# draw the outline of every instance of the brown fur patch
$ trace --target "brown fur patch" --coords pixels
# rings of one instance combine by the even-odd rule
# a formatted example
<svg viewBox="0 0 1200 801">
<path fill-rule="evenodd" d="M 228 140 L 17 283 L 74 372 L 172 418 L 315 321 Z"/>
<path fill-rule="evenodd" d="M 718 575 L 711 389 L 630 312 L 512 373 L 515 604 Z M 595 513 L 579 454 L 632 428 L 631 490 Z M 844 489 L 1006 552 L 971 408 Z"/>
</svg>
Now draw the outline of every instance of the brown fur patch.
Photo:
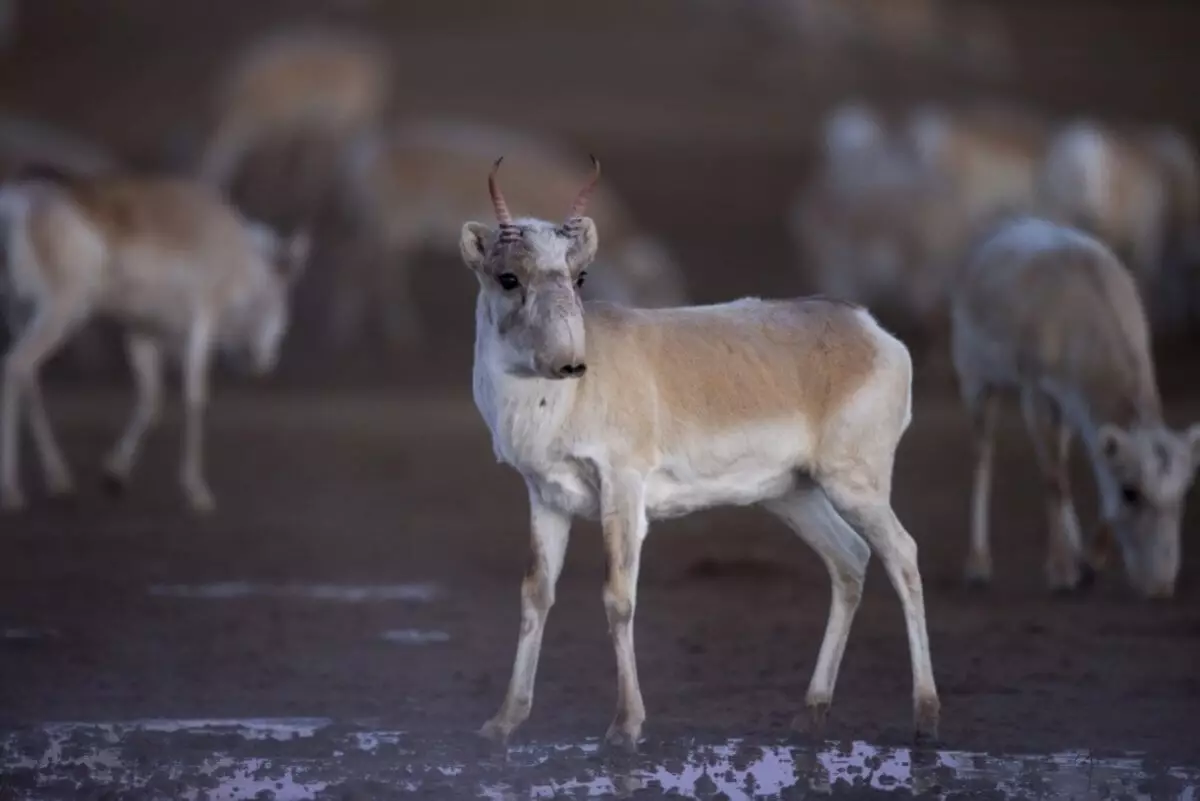
<svg viewBox="0 0 1200 801">
<path fill-rule="evenodd" d="M 717 432 L 732 430 L 750 420 L 788 420 L 801 417 L 818 427 L 844 403 L 872 374 L 877 353 L 877 341 L 864 326 L 860 311 L 850 303 L 807 298 L 798 300 L 741 302 L 725 306 L 653 310 L 636 310 L 604 305 L 588 306 L 589 368 L 607 373 L 605 385 L 622 387 L 624 407 L 609 412 L 629 416 L 625 424 L 646 428 L 657 423 L 658 435 L 672 437 L 696 431 Z M 671 416 L 656 420 L 647 410 L 670 409 Z"/>
<path fill-rule="evenodd" d="M 105 234 L 114 245 L 133 240 L 151 239 L 168 246 L 209 238 L 213 226 L 212 211 L 222 203 L 216 195 L 200 185 L 180 180 L 121 178 L 77 183 L 70 188 L 70 197 Z"/>
</svg>

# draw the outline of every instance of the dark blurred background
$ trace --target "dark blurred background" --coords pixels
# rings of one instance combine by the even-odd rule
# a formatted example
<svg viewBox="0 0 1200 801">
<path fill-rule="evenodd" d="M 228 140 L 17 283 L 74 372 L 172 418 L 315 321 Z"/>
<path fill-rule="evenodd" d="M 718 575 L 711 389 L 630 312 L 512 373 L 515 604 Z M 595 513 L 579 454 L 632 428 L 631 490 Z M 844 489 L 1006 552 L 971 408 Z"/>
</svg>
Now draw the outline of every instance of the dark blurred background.
<svg viewBox="0 0 1200 801">
<path fill-rule="evenodd" d="M 384 54 L 389 86 L 371 125 L 384 130 L 431 116 L 499 126 L 564 144 L 577 159 L 581 181 L 589 150 L 602 158 L 605 186 L 619 197 L 640 226 L 672 251 L 692 300 L 714 301 L 744 294 L 780 295 L 821 289 L 787 231 L 788 205 L 812 174 L 825 116 L 840 103 L 861 99 L 893 115 L 918 104 L 994 103 L 1046 121 L 1048 126 L 1080 116 L 1117 124 L 1168 123 L 1190 138 L 1197 132 L 1195 10 L 1177 2 L 1048 2 L 1029 3 L 831 0 L 765 0 L 724 4 L 710 0 L 611 0 L 603 3 L 338 0 L 205 0 L 41 0 L 19 3 L 0 60 L 0 110 L 88 142 L 136 169 L 192 170 L 220 113 L 221 83 L 264 38 L 295 31 L 355 34 Z M 473 282 L 458 262 L 456 237 L 423 255 L 412 277 L 423 337 L 419 345 L 387 348 L 368 335 L 331 349 L 323 330 L 334 275 L 353 273 L 352 261 L 319 232 L 316 258 L 298 293 L 298 311 L 281 374 L 303 382 L 452 380 L 465 388 L 472 334 Z M 284 226 L 292 224 L 276 205 L 301 193 L 284 168 L 241 194 L 242 208 Z M 122 375 L 112 347 L 109 359 L 77 362 L 98 377 Z M 60 376 L 79 371 L 56 364 Z"/>
</svg>

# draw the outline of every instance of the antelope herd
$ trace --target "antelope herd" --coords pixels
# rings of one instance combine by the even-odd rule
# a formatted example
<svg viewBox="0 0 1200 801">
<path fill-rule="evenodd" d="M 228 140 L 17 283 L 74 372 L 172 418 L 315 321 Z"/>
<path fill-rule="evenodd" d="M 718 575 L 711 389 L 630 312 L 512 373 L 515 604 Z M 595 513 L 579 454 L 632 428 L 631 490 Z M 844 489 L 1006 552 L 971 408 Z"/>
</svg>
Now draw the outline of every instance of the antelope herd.
<svg viewBox="0 0 1200 801">
<path fill-rule="evenodd" d="M 1198 299 L 1192 273 L 1200 263 L 1200 159 L 1181 132 L 1095 118 L 1061 120 L 1001 104 L 885 108 L 854 100 L 831 108 L 821 122 L 816 166 L 783 212 L 801 273 L 828 297 L 690 305 L 686 269 L 614 188 L 592 180 L 579 190 L 581 155 L 547 135 L 467 119 L 403 117 L 392 109 L 392 66 L 386 50 L 366 38 L 305 32 L 264 41 L 228 69 L 185 176 L 138 175 L 102 149 L 31 118 L 0 116 L 0 216 L 6 322 L 11 333 L 0 395 L 0 508 L 23 508 L 18 442 L 24 418 L 51 494 L 68 493 L 74 483 L 43 406 L 39 369 L 97 317 L 120 325 L 137 393 L 132 415 L 104 465 L 109 487 L 123 487 L 161 407 L 164 357 L 181 361 L 185 412 L 180 480 L 188 507 L 202 513 L 216 506 L 203 469 L 203 417 L 215 355 L 224 354 L 262 375 L 274 369 L 288 325 L 293 290 L 317 244 L 333 255 L 324 334 L 336 346 L 361 344 L 374 321 L 391 348 L 411 347 L 425 335 L 410 281 L 426 248 L 453 248 L 479 281 L 472 390 L 498 459 L 519 471 L 528 489 L 533 560 L 521 587 L 522 620 L 511 680 L 502 706 L 482 732 L 502 741 L 529 716 L 543 632 L 575 516 L 601 520 L 608 564 L 603 596 L 618 669 L 618 708 L 607 739 L 628 747 L 637 742 L 645 718 L 632 635 L 641 550 L 650 522 L 718 505 L 760 505 L 778 517 L 821 557 L 832 581 L 832 604 L 806 700 L 817 725 L 828 710 L 872 550 L 878 554 L 903 607 L 912 669 L 916 731 L 934 735 L 939 712 L 915 542 L 892 510 L 891 489 L 896 449 L 912 418 L 914 361 L 948 353 L 976 440 L 967 579 L 989 580 L 989 489 L 998 402 L 1018 398 L 1045 482 L 1050 587 L 1071 590 L 1087 580 L 1115 542 L 1132 586 L 1146 596 L 1172 596 L 1179 570 L 1181 514 L 1200 454 L 1200 424 L 1178 432 L 1164 423 L 1150 343 L 1152 334 L 1174 334 L 1190 323 Z M 1101 533 L 1082 536 L 1065 471 L 1072 439 L 1081 441 L 1099 488 Z M 287 151 L 294 160 L 275 177 L 300 204 L 288 221 L 247 197 L 255 163 Z M 923 337 L 920 359 L 876 320 L 912 323 Z M 915 1 L 886 30 L 932 36 Z M 508 157 L 502 192 L 496 158 Z M 550 222 L 573 194 L 564 222 Z"/>
</svg>

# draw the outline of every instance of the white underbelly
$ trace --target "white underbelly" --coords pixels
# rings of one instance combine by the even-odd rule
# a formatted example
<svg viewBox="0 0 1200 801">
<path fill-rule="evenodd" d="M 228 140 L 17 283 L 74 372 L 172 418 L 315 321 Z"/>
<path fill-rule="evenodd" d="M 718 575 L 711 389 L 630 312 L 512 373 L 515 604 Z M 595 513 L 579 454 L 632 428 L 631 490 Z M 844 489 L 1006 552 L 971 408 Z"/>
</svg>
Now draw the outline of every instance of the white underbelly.
<svg viewBox="0 0 1200 801">
<path fill-rule="evenodd" d="M 645 477 L 643 500 L 647 516 L 651 519 L 670 518 L 717 506 L 745 506 L 784 495 L 795 486 L 799 473 L 806 468 L 804 455 L 812 452 L 812 434 L 802 425 L 775 424 L 761 426 L 721 436 L 710 435 L 666 455 Z M 555 464 L 551 469 L 539 471 L 532 478 L 544 502 L 568 514 L 595 519 L 600 515 L 600 480 L 596 472 L 581 461 L 566 460 Z"/>
<path fill-rule="evenodd" d="M 755 464 L 710 476 L 696 476 L 684 470 L 661 469 L 649 475 L 645 490 L 645 499 L 648 516 L 653 519 L 677 517 L 699 510 L 720 506 L 738 506 L 751 504 L 782 495 L 794 486 L 796 479 L 796 469 L 791 466 Z"/>
<path fill-rule="evenodd" d="M 795 485 L 798 471 L 804 468 L 803 455 L 811 452 L 813 438 L 805 426 L 793 424 L 766 424 L 719 436 L 710 436 L 666 456 L 647 477 L 645 492 L 646 511 L 651 518 L 669 518 L 716 506 L 748 505 L 785 494 Z"/>
</svg>

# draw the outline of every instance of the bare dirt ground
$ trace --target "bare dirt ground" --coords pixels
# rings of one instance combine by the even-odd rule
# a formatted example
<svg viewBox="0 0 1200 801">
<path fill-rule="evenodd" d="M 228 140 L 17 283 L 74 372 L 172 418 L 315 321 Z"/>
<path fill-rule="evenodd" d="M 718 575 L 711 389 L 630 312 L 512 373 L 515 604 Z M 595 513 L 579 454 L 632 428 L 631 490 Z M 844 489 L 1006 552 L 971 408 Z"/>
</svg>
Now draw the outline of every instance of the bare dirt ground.
<svg viewBox="0 0 1200 801">
<path fill-rule="evenodd" d="M 85 493 L 78 502 L 1 520 L 0 639 L 0 727 L 25 732 L 46 721 L 104 721 L 149 718 L 326 717 L 340 722 L 371 720 L 464 757 L 473 731 L 501 701 L 518 632 L 518 584 L 527 560 L 524 492 L 516 475 L 498 465 L 468 397 L 471 281 L 453 260 L 439 259 L 418 282 L 437 339 L 429 352 L 384 360 L 334 358 L 311 347 L 310 313 L 301 313 L 277 386 L 259 391 L 221 385 L 213 408 L 210 474 L 221 510 L 208 521 L 188 518 L 175 485 L 177 440 L 174 418 L 155 436 L 130 494 L 118 503 L 99 495 L 94 468 L 125 417 L 124 399 L 73 381 L 53 385 L 54 412 Z M 400 53 L 402 106 L 537 123 L 603 153 L 607 176 L 679 255 L 698 301 L 804 291 L 783 236 L 782 207 L 804 171 L 816 99 L 838 93 L 727 85 L 701 69 L 711 43 L 662 39 L 673 19 L 664 11 L 630 34 L 619 2 L 580 16 L 528 1 L 503 14 L 460 3 L 408 4 L 412 17 L 381 11 Z M 1013 419 L 1004 431 L 994 498 L 997 584 L 982 594 L 961 588 L 971 461 L 963 418 L 949 393 L 923 388 L 897 464 L 894 504 L 920 545 L 945 747 L 966 751 L 1143 751 L 1168 764 L 1200 764 L 1200 547 L 1200 510 L 1188 509 L 1181 592 L 1173 602 L 1147 605 L 1130 597 L 1115 573 L 1082 598 L 1050 599 L 1042 586 L 1043 515 L 1029 446 Z M 636 629 L 651 755 L 669 761 L 682 740 L 776 742 L 800 709 L 828 610 L 828 580 L 818 560 L 772 519 L 754 510 L 722 510 L 655 527 L 646 547 Z M 211 76 L 230 46 L 274 19 L 312 18 L 314 3 L 239 3 L 170 3 L 40 0 L 26 4 L 27 36 L 0 66 L 0 101 L 101 138 L 131 157 L 153 161 L 176 126 L 196 124 Z M 1172 3 L 1123 16 L 1101 7 L 1081 25 L 1064 6 L 1017 14 L 1035 73 L 1021 85 L 1026 96 L 1059 109 L 1164 117 L 1196 131 L 1188 18 Z M 600 600 L 601 548 L 595 525 L 579 525 L 550 621 L 533 713 L 519 740 L 567 744 L 603 733 L 615 703 L 615 670 Z M 839 681 L 829 736 L 895 745 L 906 742 L 911 713 L 908 651 L 898 602 L 875 563 Z M 195 599 L 150 594 L 151 587 L 235 581 L 351 585 L 436 584 L 433 600 L 344 603 L 283 597 Z M 1173 423 L 1200 417 L 1188 356 L 1161 369 Z M 386 641 L 382 632 L 409 629 L 446 635 L 425 645 Z M 916 77 L 873 87 L 891 101 L 916 92 Z M 33 779 L 0 767 L 0 795 Z M 446 778 L 430 789 L 436 798 L 472 794 Z M 343 799 L 387 797 L 383 790 L 344 787 Z M 72 785 L 60 797 L 101 797 L 97 788 Z M 313 287 L 300 304 L 310 310 L 322 293 Z"/>
<path fill-rule="evenodd" d="M 518 478 L 493 461 L 484 428 L 464 399 L 227 397 L 214 408 L 212 474 L 221 507 L 214 519 L 194 522 L 178 511 L 173 422 L 159 434 L 128 497 L 114 503 L 95 488 L 95 464 L 122 410 L 116 402 L 71 400 L 59 413 L 86 492 L 73 507 L 44 509 L 5 523 L 6 557 L 0 565 L 0 624 L 54 632 L 53 636 L 0 644 L 0 715 L 10 727 L 42 721 L 160 718 L 327 717 L 337 721 L 374 720 L 427 744 L 447 740 L 456 755 L 502 699 L 515 644 L 519 581 L 527 558 L 524 495 Z M 899 456 L 895 494 L 898 512 L 920 543 L 933 650 L 943 705 L 942 745 L 964 751 L 1143 751 L 1174 764 L 1196 764 L 1200 749 L 1195 733 L 1200 704 L 1199 551 L 1189 539 L 1182 592 L 1172 603 L 1150 605 L 1130 598 L 1117 575 L 1107 576 L 1086 598 L 1051 599 L 1041 587 L 1042 518 L 1029 450 L 1014 419 L 1005 430 L 995 497 L 997 584 L 987 593 L 960 589 L 970 469 L 963 422 L 943 400 L 922 403 Z M 828 608 L 828 579 L 816 557 L 766 514 L 751 509 L 722 511 L 655 526 L 646 548 L 637 619 L 638 657 L 649 714 L 647 753 L 658 756 L 681 738 L 769 743 L 784 737 L 801 706 Z M 517 741 L 574 743 L 603 733 L 615 702 L 614 667 L 600 600 L 603 565 L 598 530 L 588 523 L 577 528 L 546 639 L 534 712 Z M 910 682 L 907 646 L 897 600 L 876 563 L 847 651 L 828 736 L 896 746 L 908 742 Z M 214 600 L 151 595 L 150 587 L 235 582 L 355 585 L 436 584 L 434 600 L 344 603 L 283 597 Z M 383 631 L 443 632 L 447 640 L 414 645 L 383 640 Z"/>
</svg>

